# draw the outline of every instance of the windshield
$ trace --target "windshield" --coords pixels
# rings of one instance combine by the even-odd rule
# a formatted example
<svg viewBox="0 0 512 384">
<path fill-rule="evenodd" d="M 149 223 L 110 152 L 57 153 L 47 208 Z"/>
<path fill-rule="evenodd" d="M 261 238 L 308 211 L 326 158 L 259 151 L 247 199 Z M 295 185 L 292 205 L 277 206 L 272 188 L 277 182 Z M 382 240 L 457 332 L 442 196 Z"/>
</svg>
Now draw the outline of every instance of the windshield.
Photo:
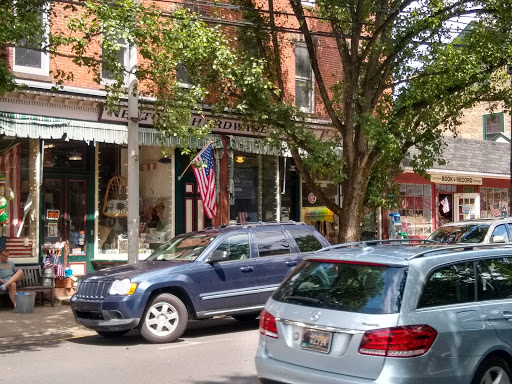
<svg viewBox="0 0 512 384">
<path fill-rule="evenodd" d="M 350 262 L 322 261 L 304 261 L 292 274 L 273 295 L 273 299 L 287 303 L 312 307 L 369 314 L 387 314 L 399 312 L 401 300 L 407 272 L 405 267 L 392 267 L 384 265 L 360 264 Z"/>
<path fill-rule="evenodd" d="M 180 235 L 174 238 L 160 247 L 146 259 L 150 261 L 163 260 L 174 260 L 193 261 L 197 259 L 204 250 L 219 234 L 205 233 L 201 233 L 199 234 L 186 234 Z"/>
<path fill-rule="evenodd" d="M 490 226 L 489 224 L 463 224 L 459 225 L 452 225 L 439 228 L 427 239 L 442 243 L 479 243 L 483 242 Z"/>
</svg>

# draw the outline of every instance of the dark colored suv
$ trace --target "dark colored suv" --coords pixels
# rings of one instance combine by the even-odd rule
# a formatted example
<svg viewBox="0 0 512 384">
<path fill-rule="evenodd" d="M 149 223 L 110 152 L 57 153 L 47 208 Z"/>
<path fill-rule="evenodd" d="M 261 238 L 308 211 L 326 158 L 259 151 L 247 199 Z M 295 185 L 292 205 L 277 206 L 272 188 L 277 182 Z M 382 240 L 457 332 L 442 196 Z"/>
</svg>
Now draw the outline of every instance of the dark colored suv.
<svg viewBox="0 0 512 384">
<path fill-rule="evenodd" d="M 272 293 L 302 258 L 304 252 L 315 251 L 330 244 L 314 227 L 301 223 L 263 223 L 217 227 L 177 236 L 159 248 L 143 262 L 120 266 L 88 274 L 80 284 L 76 293 L 70 301 L 76 322 L 94 330 L 102 336 L 120 336 L 137 327 L 140 333 L 147 341 L 157 343 L 173 341 L 182 335 L 189 319 L 204 319 L 227 314 L 238 320 L 255 319 Z"/>
</svg>

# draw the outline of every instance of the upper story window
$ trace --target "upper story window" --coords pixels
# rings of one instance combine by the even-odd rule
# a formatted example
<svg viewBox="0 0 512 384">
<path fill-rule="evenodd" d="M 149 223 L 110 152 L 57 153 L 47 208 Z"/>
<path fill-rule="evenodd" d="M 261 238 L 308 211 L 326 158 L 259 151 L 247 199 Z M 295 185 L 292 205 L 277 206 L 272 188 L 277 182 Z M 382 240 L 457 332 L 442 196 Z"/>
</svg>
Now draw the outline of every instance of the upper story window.
<svg viewBox="0 0 512 384">
<path fill-rule="evenodd" d="M 488 114 L 483 116 L 483 136 L 484 140 L 488 140 L 493 141 L 504 131 L 504 115 L 501 111 L 500 113 Z"/>
<path fill-rule="evenodd" d="M 295 104 L 302 112 L 311 113 L 314 109 L 314 96 L 313 73 L 306 45 L 302 44 L 297 44 L 295 48 Z"/>
<path fill-rule="evenodd" d="M 179 85 L 184 88 L 190 88 L 194 85 L 193 84 L 188 75 L 188 73 L 186 67 L 182 63 L 178 63 L 176 67 L 176 79 Z"/>
<path fill-rule="evenodd" d="M 49 6 L 47 2 L 38 9 L 40 19 L 44 30 L 44 36 L 42 36 L 42 42 L 41 46 L 32 46 L 28 44 L 21 43 L 20 46 L 14 48 L 13 61 L 13 71 L 44 76 L 49 76 L 49 57 L 47 52 L 45 52 L 45 46 L 47 46 L 49 42 Z"/>
<path fill-rule="evenodd" d="M 129 64 L 129 47 L 127 41 L 123 38 L 117 38 L 104 34 L 103 38 L 108 40 L 110 44 L 102 46 L 102 55 L 103 61 L 110 53 L 115 54 L 118 63 L 126 70 Z M 102 66 L 101 75 L 102 83 L 110 83 L 115 80 L 114 75 L 112 69 L 108 68 L 104 60 L 104 64 Z M 125 85 L 127 81 L 127 75 L 125 70 L 124 81 Z"/>
</svg>

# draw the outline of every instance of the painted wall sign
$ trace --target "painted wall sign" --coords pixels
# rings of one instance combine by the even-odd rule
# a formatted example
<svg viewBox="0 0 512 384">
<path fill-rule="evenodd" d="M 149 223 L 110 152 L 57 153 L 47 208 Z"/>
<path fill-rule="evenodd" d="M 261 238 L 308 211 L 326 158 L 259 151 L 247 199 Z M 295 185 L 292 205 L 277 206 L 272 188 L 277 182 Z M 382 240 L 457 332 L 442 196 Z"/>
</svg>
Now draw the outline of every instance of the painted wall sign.
<svg viewBox="0 0 512 384">
<path fill-rule="evenodd" d="M 431 174 L 431 181 L 438 184 L 464 185 L 482 185 L 482 178 L 473 176 L 465 175 L 458 175 L 436 174 Z"/>
<path fill-rule="evenodd" d="M 58 220 L 60 217 L 60 210 L 50 209 L 47 210 L 46 219 L 49 220 Z"/>
</svg>

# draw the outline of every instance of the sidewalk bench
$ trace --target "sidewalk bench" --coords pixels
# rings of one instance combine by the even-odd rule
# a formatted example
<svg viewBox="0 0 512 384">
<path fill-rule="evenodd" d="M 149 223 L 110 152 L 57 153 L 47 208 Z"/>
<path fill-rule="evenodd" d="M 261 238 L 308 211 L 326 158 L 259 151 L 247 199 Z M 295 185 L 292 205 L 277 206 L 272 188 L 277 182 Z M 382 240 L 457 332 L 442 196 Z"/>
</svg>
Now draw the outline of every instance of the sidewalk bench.
<svg viewBox="0 0 512 384">
<path fill-rule="evenodd" d="M 45 276 L 42 275 L 42 269 L 40 265 L 34 265 L 32 266 L 20 266 L 16 268 L 23 270 L 24 274 L 22 279 L 18 284 L 17 291 L 30 292 L 41 293 L 40 298 L 40 304 L 43 305 L 43 292 L 51 292 L 51 306 L 54 307 L 55 287 L 55 277 Z M 50 279 L 50 284 L 47 286 L 43 283 Z M 7 291 L 0 291 L 0 294 L 7 294 Z"/>
</svg>

